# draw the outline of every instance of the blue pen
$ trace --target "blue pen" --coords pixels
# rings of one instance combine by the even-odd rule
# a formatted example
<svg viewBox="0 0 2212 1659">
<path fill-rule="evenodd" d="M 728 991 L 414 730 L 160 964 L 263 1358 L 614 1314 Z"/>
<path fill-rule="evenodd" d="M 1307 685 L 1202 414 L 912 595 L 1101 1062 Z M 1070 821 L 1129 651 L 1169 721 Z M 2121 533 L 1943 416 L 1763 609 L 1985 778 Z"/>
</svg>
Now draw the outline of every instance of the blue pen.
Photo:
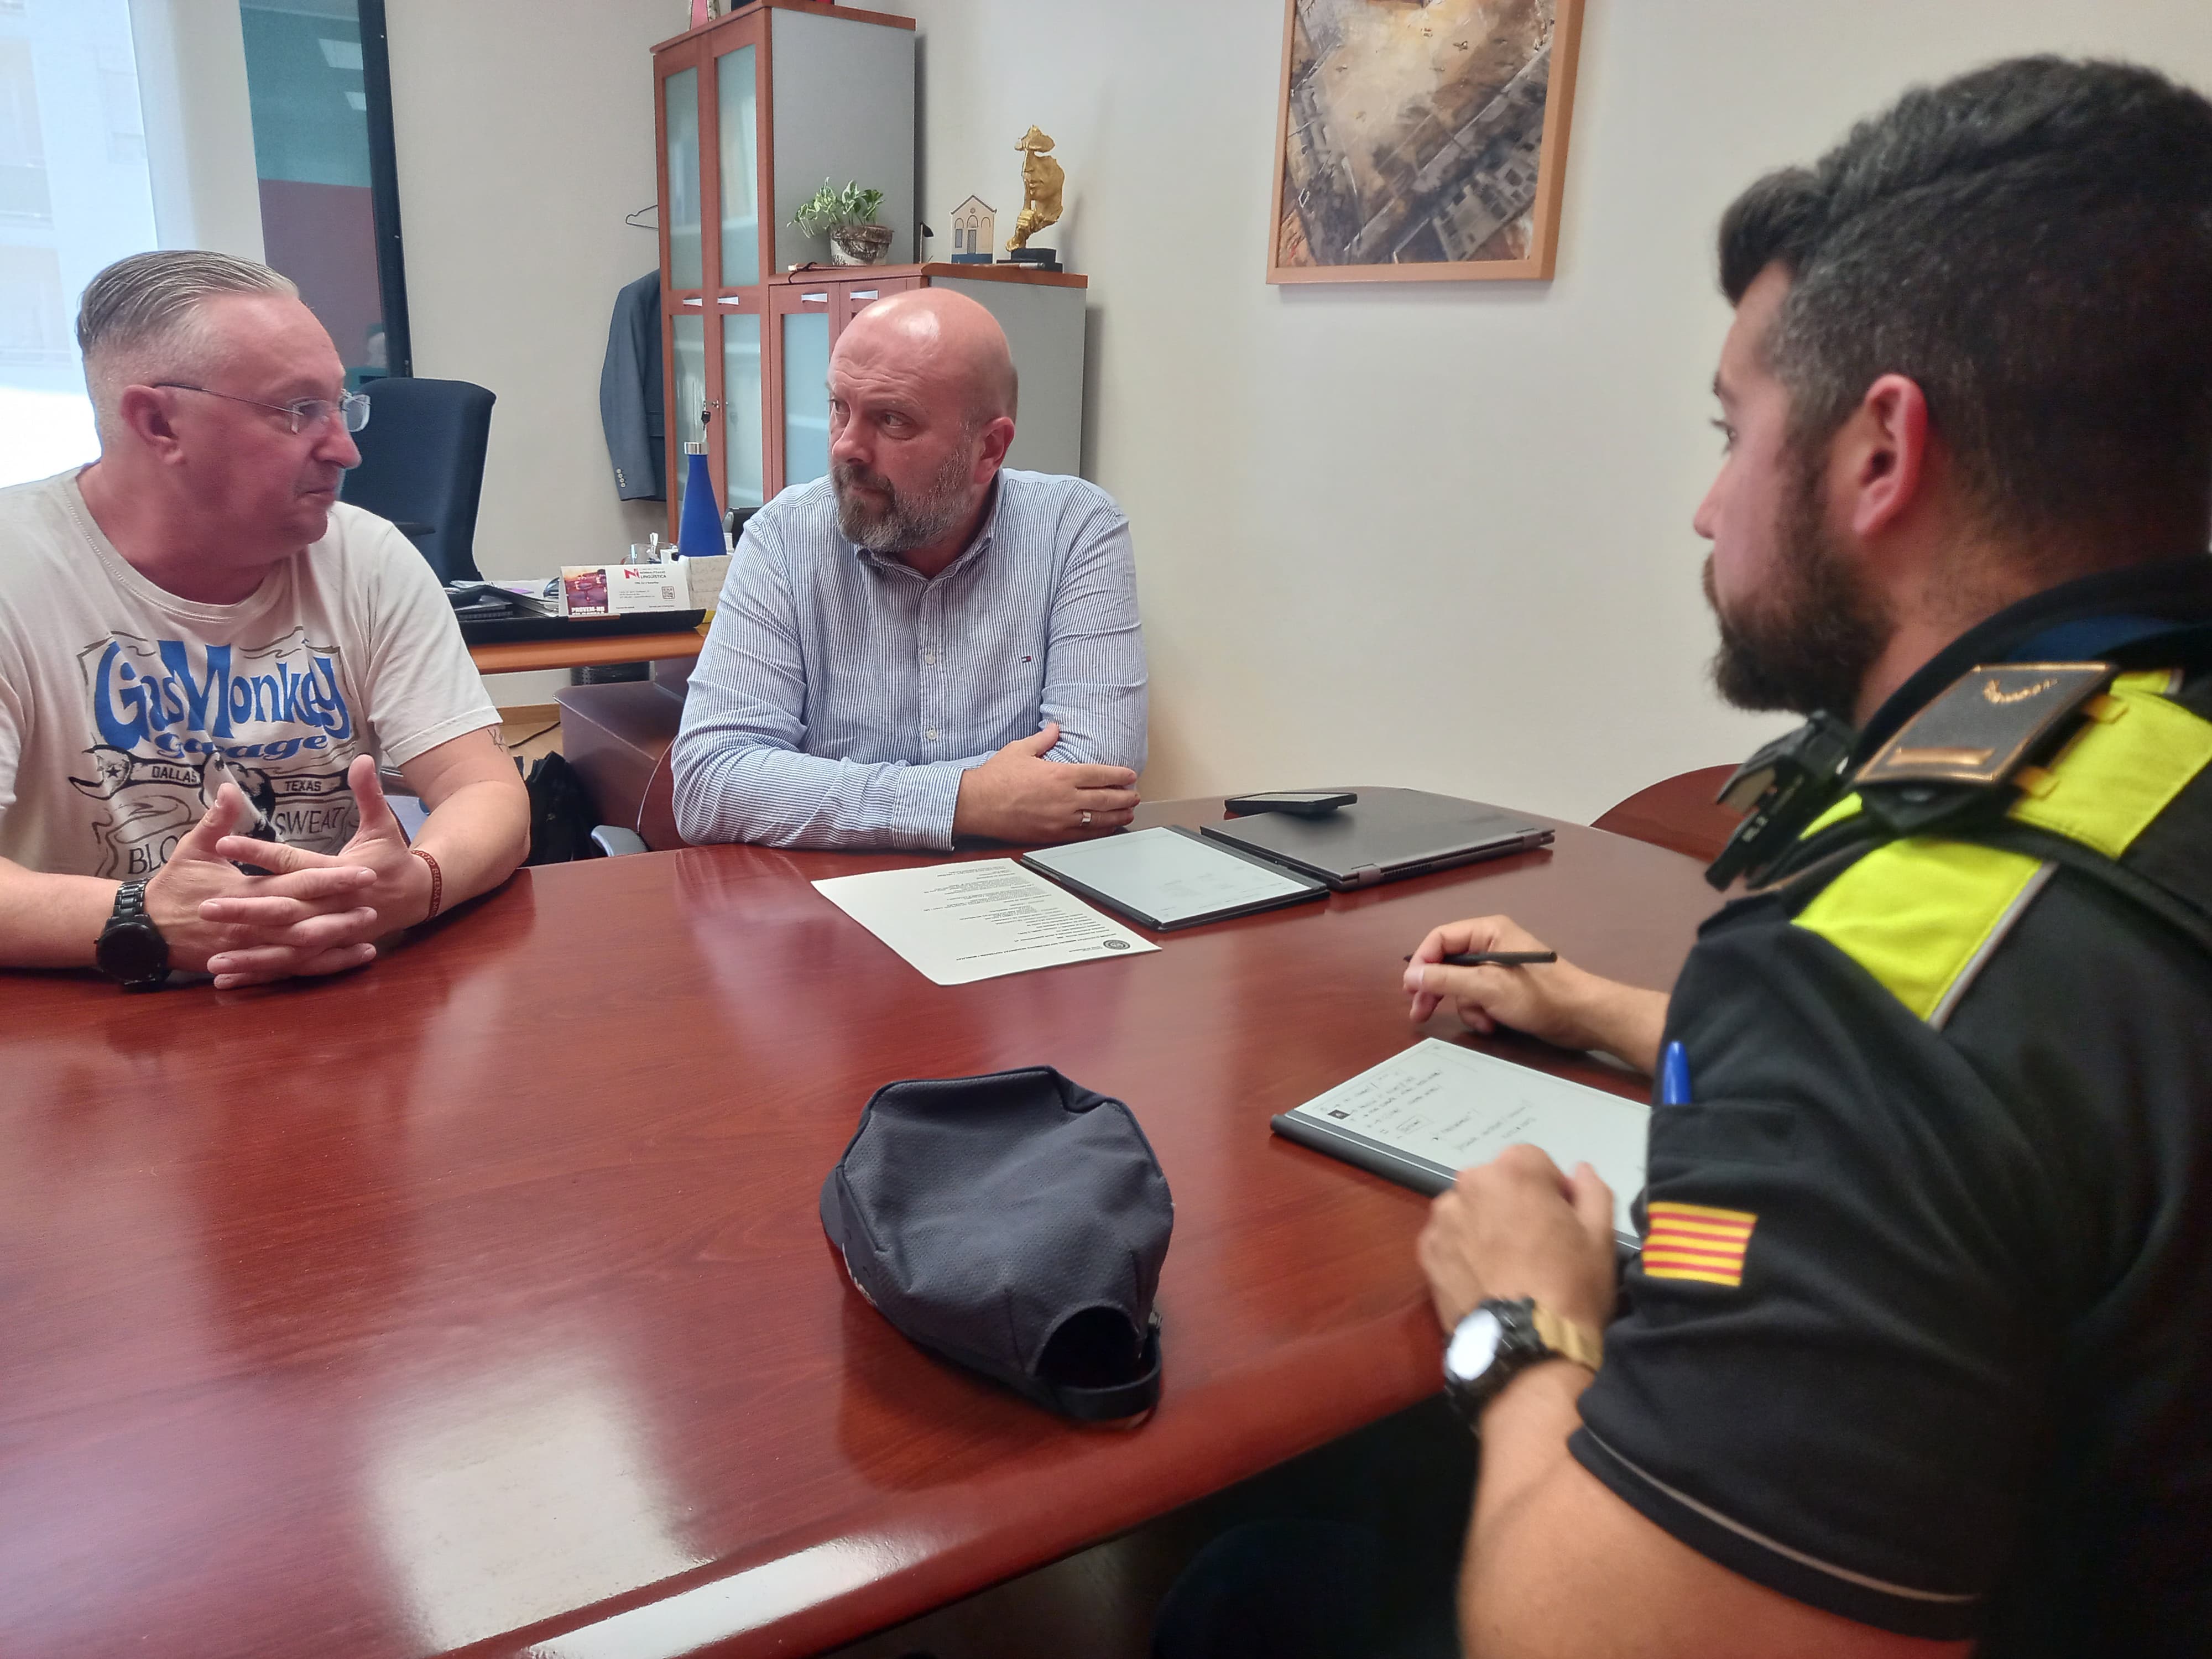
<svg viewBox="0 0 2212 1659">
<path fill-rule="evenodd" d="M 1692 1086 L 1686 1051 L 1681 1042 L 1673 1041 L 1665 1045 L 1661 1071 L 1661 1105 L 1665 1106 L 1687 1105 L 1692 1102 Z"/>
</svg>

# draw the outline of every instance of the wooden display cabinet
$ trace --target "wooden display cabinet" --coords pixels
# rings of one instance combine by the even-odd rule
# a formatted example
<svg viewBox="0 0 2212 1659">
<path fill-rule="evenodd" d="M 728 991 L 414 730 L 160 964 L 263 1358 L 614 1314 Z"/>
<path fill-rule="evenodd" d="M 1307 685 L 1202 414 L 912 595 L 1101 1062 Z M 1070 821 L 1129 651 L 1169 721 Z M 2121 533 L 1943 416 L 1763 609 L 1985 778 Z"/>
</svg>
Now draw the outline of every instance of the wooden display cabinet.
<svg viewBox="0 0 2212 1659">
<path fill-rule="evenodd" d="M 730 15 L 653 47 L 659 186 L 664 368 L 666 385 L 670 536 L 680 520 L 686 442 L 704 437 L 720 504 L 757 507 L 777 487 L 769 467 L 772 374 L 767 301 L 771 278 L 792 264 L 829 259 L 826 239 L 805 236 L 790 222 L 794 210 L 824 182 L 854 179 L 884 191 L 880 219 L 894 231 L 889 258 L 910 261 L 915 246 L 915 27 L 913 20 L 811 0 L 743 0 Z"/>
<path fill-rule="evenodd" d="M 1008 265 L 916 263 L 915 26 L 912 20 L 808 0 L 744 0 L 731 15 L 654 47 L 671 539 L 680 521 L 686 442 L 704 438 L 720 506 L 757 507 L 787 484 L 821 477 L 828 469 L 827 362 L 835 341 L 852 316 L 878 297 L 939 284 L 981 301 L 1006 329 L 1021 384 L 1018 433 L 1007 465 L 1072 475 L 1081 466 L 1085 277 Z M 886 264 L 831 264 L 826 239 L 805 236 L 789 221 L 826 179 L 883 189 L 882 222 L 894 232 Z"/>
</svg>

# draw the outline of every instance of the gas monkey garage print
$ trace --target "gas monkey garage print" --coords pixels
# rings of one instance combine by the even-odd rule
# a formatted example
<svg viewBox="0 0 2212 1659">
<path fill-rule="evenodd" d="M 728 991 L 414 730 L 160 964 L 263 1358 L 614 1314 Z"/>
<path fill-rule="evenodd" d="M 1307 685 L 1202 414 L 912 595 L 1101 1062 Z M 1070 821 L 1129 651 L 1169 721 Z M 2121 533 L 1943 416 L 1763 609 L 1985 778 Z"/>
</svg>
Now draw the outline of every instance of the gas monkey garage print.
<svg viewBox="0 0 2212 1659">
<path fill-rule="evenodd" d="M 69 780 L 91 804 L 91 831 L 101 851 L 100 877 L 128 880 L 152 875 L 214 800 L 226 777 L 234 781 L 270 821 L 277 839 L 318 852 L 336 853 L 349 840 L 357 823 L 356 805 L 345 783 L 346 767 L 364 745 L 343 689 L 342 653 L 337 647 L 310 642 L 301 627 L 273 642 L 248 647 L 115 634 L 82 647 L 77 656 L 98 740 L 87 752 L 86 775 Z"/>
</svg>

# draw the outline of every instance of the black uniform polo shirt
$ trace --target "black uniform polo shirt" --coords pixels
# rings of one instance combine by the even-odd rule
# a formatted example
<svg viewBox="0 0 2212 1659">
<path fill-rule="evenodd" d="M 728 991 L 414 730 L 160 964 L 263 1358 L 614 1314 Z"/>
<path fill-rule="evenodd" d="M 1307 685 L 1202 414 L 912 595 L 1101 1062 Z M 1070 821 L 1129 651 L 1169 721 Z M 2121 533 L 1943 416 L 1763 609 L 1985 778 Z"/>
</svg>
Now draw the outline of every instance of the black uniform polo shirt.
<svg viewBox="0 0 2212 1659">
<path fill-rule="evenodd" d="M 1796 1600 L 1893 1632 L 1936 1638 L 1982 1635 L 1988 1656 L 2200 1656 L 2212 1651 L 2212 955 L 2087 872 L 1974 843 L 1920 838 L 1877 847 L 1824 885 L 1736 902 L 1707 924 L 1673 995 L 1666 1036 L 1686 1045 L 1695 1103 L 1654 1108 L 1644 1237 L 1571 1450 L 1640 1513 L 1711 1559 Z M 2118 815 L 2117 855 L 2212 904 L 2212 677 L 2124 679 L 2124 717 L 2062 753 L 2044 815 L 2082 836 Z M 2200 558 L 2059 589 L 1978 628 L 1910 684 L 1868 728 L 1869 750 L 1958 675 L 2070 618 L 2116 611 L 2212 621 L 2212 562 Z"/>
</svg>

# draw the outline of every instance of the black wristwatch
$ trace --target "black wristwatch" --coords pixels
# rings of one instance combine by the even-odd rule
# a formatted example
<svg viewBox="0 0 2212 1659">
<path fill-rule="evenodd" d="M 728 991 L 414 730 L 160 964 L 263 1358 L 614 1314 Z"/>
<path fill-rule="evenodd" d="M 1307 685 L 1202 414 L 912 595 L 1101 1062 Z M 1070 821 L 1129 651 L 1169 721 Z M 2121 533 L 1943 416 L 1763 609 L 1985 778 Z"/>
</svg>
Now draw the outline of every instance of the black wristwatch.
<svg viewBox="0 0 2212 1659">
<path fill-rule="evenodd" d="M 1595 1372 L 1601 1362 L 1602 1336 L 1582 1325 L 1559 1316 L 1529 1298 L 1485 1300 L 1460 1322 L 1447 1346 L 1444 1361 L 1446 1392 L 1469 1425 L 1479 1431 L 1481 1411 L 1516 1376 L 1538 1361 L 1564 1357 Z"/>
<path fill-rule="evenodd" d="M 145 909 L 146 881 L 122 883 L 112 914 L 97 942 L 95 960 L 99 971 L 127 990 L 151 990 L 163 986 L 170 975 L 168 944 Z"/>
</svg>

